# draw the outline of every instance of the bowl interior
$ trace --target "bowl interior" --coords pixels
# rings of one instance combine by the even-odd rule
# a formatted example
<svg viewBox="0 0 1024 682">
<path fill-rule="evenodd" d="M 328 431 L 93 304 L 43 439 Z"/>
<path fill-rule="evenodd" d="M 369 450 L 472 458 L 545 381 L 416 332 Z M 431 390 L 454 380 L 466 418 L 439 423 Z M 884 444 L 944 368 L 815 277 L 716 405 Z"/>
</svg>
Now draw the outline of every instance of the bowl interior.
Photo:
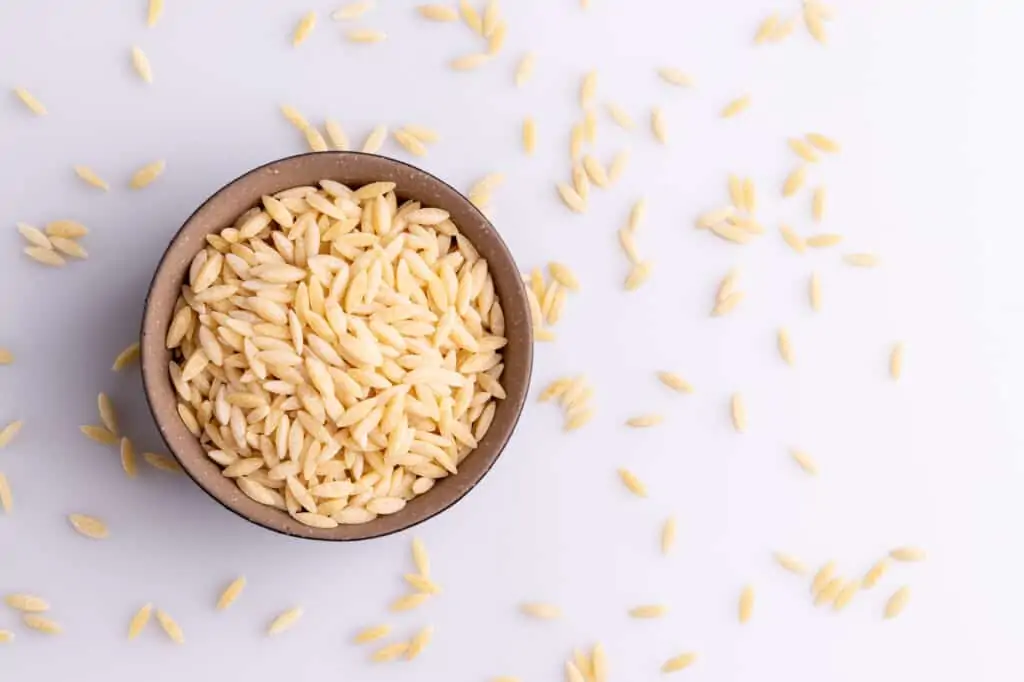
<svg viewBox="0 0 1024 682">
<path fill-rule="evenodd" d="M 253 170 L 218 191 L 189 218 L 169 246 L 155 274 L 146 303 L 141 340 L 141 362 L 146 395 L 155 420 L 166 443 L 187 473 L 206 491 L 225 506 L 260 526 L 290 535 L 329 540 L 354 540 L 378 537 L 404 529 L 436 515 L 462 498 L 489 470 L 511 436 L 525 401 L 531 375 L 533 342 L 529 308 L 519 270 L 498 232 L 473 204 L 447 184 L 424 171 L 395 160 L 354 152 L 322 152 L 283 159 Z M 394 181 L 399 200 L 412 199 L 449 211 L 454 222 L 487 261 L 504 314 L 508 344 L 503 350 L 505 367 L 502 380 L 508 398 L 498 402 L 492 426 L 478 446 L 460 465 L 458 474 L 440 480 L 430 491 L 411 500 L 402 511 L 359 525 L 342 525 L 332 529 L 312 529 L 292 519 L 287 513 L 260 504 L 245 496 L 231 480 L 222 476 L 219 466 L 207 457 L 197 439 L 186 428 L 176 413 L 177 397 L 167 371 L 171 356 L 164 343 L 175 304 L 193 257 L 206 245 L 205 236 L 228 227 L 246 210 L 258 204 L 261 197 L 296 186 L 315 185 L 322 179 L 332 179 L 354 187 L 376 181 Z"/>
</svg>

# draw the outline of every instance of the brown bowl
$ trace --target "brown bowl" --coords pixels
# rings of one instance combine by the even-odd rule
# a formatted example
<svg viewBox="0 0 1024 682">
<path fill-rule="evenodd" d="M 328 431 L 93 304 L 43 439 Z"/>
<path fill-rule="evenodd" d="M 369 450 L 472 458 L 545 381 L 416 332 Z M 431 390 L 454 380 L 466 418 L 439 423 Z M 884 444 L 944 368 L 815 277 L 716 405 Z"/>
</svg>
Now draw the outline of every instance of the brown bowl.
<svg viewBox="0 0 1024 682">
<path fill-rule="evenodd" d="M 506 245 L 490 222 L 471 202 L 442 180 L 400 161 L 358 152 L 326 152 L 305 154 L 278 160 L 253 170 L 220 189 L 191 215 L 170 243 L 156 271 L 146 301 L 141 336 L 141 361 L 144 386 L 150 410 L 168 447 L 189 476 L 220 504 L 259 526 L 288 535 L 315 539 L 348 541 L 378 537 L 409 528 L 444 511 L 466 495 L 492 467 L 510 439 L 524 405 L 531 377 L 533 346 L 529 306 L 520 273 Z M 314 185 L 322 179 L 330 179 L 355 187 L 375 181 L 394 181 L 399 199 L 413 199 L 448 211 L 456 224 L 487 261 L 505 317 L 508 344 L 504 350 L 503 384 L 508 396 L 498 404 L 492 425 L 477 447 L 460 465 L 459 473 L 440 480 L 430 491 L 411 500 L 402 511 L 359 525 L 343 525 L 330 529 L 311 528 L 294 520 L 286 512 L 257 503 L 242 493 L 231 479 L 222 476 L 220 467 L 207 457 L 197 438 L 191 434 L 176 413 L 177 397 L 167 370 L 172 354 L 165 348 L 165 339 L 177 299 L 194 256 L 206 245 L 205 236 L 231 226 L 242 213 L 260 202 L 260 198 L 295 186 Z"/>
</svg>

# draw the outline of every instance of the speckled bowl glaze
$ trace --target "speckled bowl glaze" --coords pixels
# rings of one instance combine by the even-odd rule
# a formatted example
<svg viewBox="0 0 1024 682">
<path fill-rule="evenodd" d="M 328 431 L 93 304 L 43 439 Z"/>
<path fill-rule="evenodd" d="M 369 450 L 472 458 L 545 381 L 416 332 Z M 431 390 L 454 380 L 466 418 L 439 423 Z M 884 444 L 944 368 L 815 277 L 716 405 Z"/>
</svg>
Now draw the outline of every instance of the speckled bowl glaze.
<svg viewBox="0 0 1024 682">
<path fill-rule="evenodd" d="M 446 183 L 424 171 L 397 160 L 355 152 L 321 152 L 285 158 L 254 169 L 220 189 L 191 215 L 170 243 L 153 278 L 146 302 L 141 335 L 141 363 L 145 391 L 151 412 L 168 447 L 190 477 L 223 506 L 259 526 L 291 536 L 324 540 L 347 541 L 379 537 L 409 528 L 444 511 L 461 499 L 485 476 L 505 448 L 518 421 L 528 392 L 532 367 L 533 340 L 529 307 L 520 273 L 508 249 L 495 228 L 471 202 Z M 206 456 L 200 444 L 179 419 L 176 409 L 177 397 L 167 371 L 171 356 L 164 343 L 179 292 L 195 255 L 206 245 L 205 236 L 231 226 L 244 211 L 260 203 L 260 197 L 301 185 L 315 185 L 326 178 L 354 187 L 376 181 L 394 181 L 399 200 L 411 199 L 448 211 L 454 221 L 487 261 L 505 315 L 508 344 L 504 351 L 505 368 L 502 381 L 508 395 L 498 406 L 490 430 L 460 466 L 459 474 L 440 480 L 430 491 L 410 501 L 402 511 L 359 525 L 342 525 L 332 529 L 313 529 L 294 520 L 285 512 L 262 505 L 245 496 L 230 479 L 223 477 L 219 466 Z"/>
</svg>

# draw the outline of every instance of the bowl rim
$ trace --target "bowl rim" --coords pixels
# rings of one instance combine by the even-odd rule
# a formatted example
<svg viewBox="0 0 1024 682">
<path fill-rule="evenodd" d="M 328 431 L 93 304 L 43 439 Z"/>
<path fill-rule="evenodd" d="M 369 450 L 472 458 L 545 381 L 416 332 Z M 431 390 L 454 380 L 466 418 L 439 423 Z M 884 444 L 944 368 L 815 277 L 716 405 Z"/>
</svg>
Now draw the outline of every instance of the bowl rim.
<svg viewBox="0 0 1024 682">
<path fill-rule="evenodd" d="M 276 159 L 252 168 L 221 186 L 198 205 L 172 236 L 160 257 L 147 289 L 140 329 L 140 368 L 146 404 L 164 444 L 187 476 L 205 493 L 223 507 L 251 524 L 284 536 L 328 542 L 356 542 L 385 537 L 411 529 L 445 512 L 467 496 L 489 473 L 512 439 L 518 426 L 531 385 L 534 356 L 533 330 L 527 295 L 514 258 L 507 244 L 489 218 L 461 192 L 434 174 L 410 163 L 390 157 L 358 151 L 333 150 L 321 152 L 307 152 Z M 516 290 L 511 300 L 498 296 L 508 319 L 508 303 L 515 302 L 526 312 L 519 318 L 526 326 L 522 386 L 515 396 L 510 392 L 502 402 L 513 405 L 507 435 L 497 443 L 484 468 L 471 480 L 460 481 L 463 485 L 454 487 L 450 500 L 411 517 L 409 523 L 379 532 L 353 533 L 345 538 L 328 535 L 338 528 L 324 529 L 303 526 L 303 533 L 293 533 L 284 528 L 247 515 L 214 492 L 187 467 L 165 431 L 164 423 L 177 415 L 164 415 L 157 409 L 147 368 L 158 360 L 150 347 L 153 341 L 148 330 L 157 318 L 151 302 L 159 283 L 172 272 L 169 260 L 171 252 L 203 210 L 221 199 L 226 191 L 255 175 L 299 163 L 308 158 L 326 155 L 342 158 L 368 158 L 408 170 L 445 189 L 475 215 L 482 229 L 492 235 L 494 246 L 508 266 L 515 272 Z M 373 527 L 374 521 L 363 524 L 350 524 L 339 528 L 354 529 Z M 155 376 L 162 376 L 171 383 L 165 367 Z M 288 517 L 287 511 L 273 510 Z"/>
</svg>

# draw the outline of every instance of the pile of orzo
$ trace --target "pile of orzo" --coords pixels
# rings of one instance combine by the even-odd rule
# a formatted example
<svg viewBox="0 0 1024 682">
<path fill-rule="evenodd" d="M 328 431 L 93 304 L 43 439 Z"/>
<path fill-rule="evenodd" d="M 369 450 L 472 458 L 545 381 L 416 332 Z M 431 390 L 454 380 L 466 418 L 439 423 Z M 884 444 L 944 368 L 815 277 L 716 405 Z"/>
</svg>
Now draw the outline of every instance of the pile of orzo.
<svg viewBox="0 0 1024 682">
<path fill-rule="evenodd" d="M 169 371 L 179 399 L 178 413 L 213 461 L 254 501 L 284 510 L 306 526 L 324 527 L 365 522 L 401 510 L 408 500 L 431 489 L 436 480 L 454 473 L 491 426 L 498 400 L 506 396 L 501 384 L 504 317 L 487 264 L 444 210 L 398 201 L 393 182 L 375 182 L 354 190 L 328 179 L 315 186 L 296 187 L 265 197 L 231 226 L 207 237 L 207 246 L 193 260 L 165 341 L 174 354 Z"/>
</svg>

